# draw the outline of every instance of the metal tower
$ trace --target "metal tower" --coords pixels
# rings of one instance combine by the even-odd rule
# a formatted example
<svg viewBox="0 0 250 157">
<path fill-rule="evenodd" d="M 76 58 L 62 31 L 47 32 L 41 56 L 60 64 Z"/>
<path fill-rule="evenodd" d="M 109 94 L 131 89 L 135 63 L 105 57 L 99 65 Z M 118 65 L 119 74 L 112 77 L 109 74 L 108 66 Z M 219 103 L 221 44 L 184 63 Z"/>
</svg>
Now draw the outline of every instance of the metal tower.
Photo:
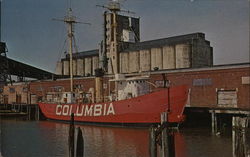
<svg viewBox="0 0 250 157">
<path fill-rule="evenodd" d="M 8 67 L 8 60 L 6 54 L 7 50 L 6 52 L 6 44 L 4 42 L 0 42 L 0 94 L 2 91 L 3 86 L 7 84 L 7 82 L 11 82 L 11 77 L 8 72 L 9 68 Z"/>
<path fill-rule="evenodd" d="M 11 77 L 8 72 L 8 61 L 6 53 L 7 51 L 6 47 L 6 43 L 1 41 L 1 9 L 2 11 L 1 6 L 2 1 L 0 1 L 0 93 L 2 92 L 3 88 L 3 86 L 7 84 L 8 81 L 11 82 Z"/>
<path fill-rule="evenodd" d="M 130 27 L 131 18 L 126 16 L 122 16 L 118 14 L 119 12 L 123 12 L 129 14 L 135 14 L 134 12 L 127 10 L 125 10 L 121 9 L 119 0 L 110 0 L 108 4 L 109 5 L 96 5 L 97 7 L 101 7 L 106 9 L 108 10 L 104 12 L 104 38 L 102 42 L 101 42 L 99 54 L 100 58 L 100 68 L 109 73 L 118 74 L 119 74 L 120 70 L 119 63 L 119 55 L 120 51 L 122 51 L 123 44 L 126 42 L 120 38 L 123 38 L 123 32 L 120 30 L 123 29 L 126 24 L 127 23 L 122 21 L 122 17 L 124 18 L 127 17 L 128 19 L 127 25 Z M 109 72 L 109 68 L 110 66 L 110 70 Z"/>
</svg>

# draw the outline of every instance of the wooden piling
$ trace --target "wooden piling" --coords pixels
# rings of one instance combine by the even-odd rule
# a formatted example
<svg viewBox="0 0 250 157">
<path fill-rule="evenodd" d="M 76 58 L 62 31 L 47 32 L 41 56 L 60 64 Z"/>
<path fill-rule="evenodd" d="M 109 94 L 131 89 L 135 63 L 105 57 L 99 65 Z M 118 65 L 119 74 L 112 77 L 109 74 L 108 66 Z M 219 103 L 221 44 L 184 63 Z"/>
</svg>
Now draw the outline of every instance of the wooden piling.
<svg viewBox="0 0 250 157">
<path fill-rule="evenodd" d="M 215 112 L 213 110 L 211 113 L 211 120 L 212 130 L 212 134 L 216 134 L 218 132 L 217 123 L 217 117 Z"/>
<path fill-rule="evenodd" d="M 168 150 L 169 154 L 169 157 L 175 157 L 175 133 L 173 129 L 169 129 L 168 134 L 168 146 L 169 150 L 168 148 L 169 152 Z"/>
<path fill-rule="evenodd" d="M 28 120 L 31 120 L 31 105 L 27 105 L 28 113 Z"/>
<path fill-rule="evenodd" d="M 40 115 L 39 106 L 37 105 L 35 106 L 36 110 L 36 120 L 40 121 L 38 120 L 40 120 Z"/>
<path fill-rule="evenodd" d="M 232 127 L 233 125 L 232 134 L 232 139 L 233 153 L 233 157 L 247 157 L 247 153 L 246 138 L 246 128 L 248 124 L 248 117 L 232 117 Z"/>
<path fill-rule="evenodd" d="M 164 157 L 168 157 L 169 152 L 168 147 L 168 141 L 167 143 L 168 139 L 168 135 L 167 134 L 168 128 L 167 124 L 168 126 L 167 121 L 167 113 L 165 112 L 164 111 L 161 115 L 161 125 L 165 126 L 164 125 L 166 126 L 164 127 L 163 128 L 163 129 L 161 133 L 161 156 Z"/>
<path fill-rule="evenodd" d="M 69 157 L 74 157 L 74 138 L 75 134 L 74 130 L 75 132 L 74 127 L 74 113 L 72 113 L 71 116 L 70 126 L 69 131 L 68 141 L 69 151 Z"/>
<path fill-rule="evenodd" d="M 171 129 L 168 125 L 168 117 L 167 112 L 163 112 L 162 114 L 161 112 L 161 124 L 156 127 L 153 127 L 153 125 L 150 129 L 150 137 L 149 135 L 150 141 L 149 149 L 150 155 L 152 157 L 157 157 L 157 145 L 158 143 L 161 147 L 160 152 L 160 156 L 163 157 L 175 157 L 175 148 L 174 131 L 172 127 Z"/>
<path fill-rule="evenodd" d="M 23 109 L 23 105 L 20 105 L 20 113 L 22 113 Z"/>
<path fill-rule="evenodd" d="M 150 143 L 149 148 L 150 157 L 157 157 L 157 145 L 156 138 L 156 134 L 154 126 L 151 126 L 150 129 L 150 134 L 149 139 Z"/>
</svg>

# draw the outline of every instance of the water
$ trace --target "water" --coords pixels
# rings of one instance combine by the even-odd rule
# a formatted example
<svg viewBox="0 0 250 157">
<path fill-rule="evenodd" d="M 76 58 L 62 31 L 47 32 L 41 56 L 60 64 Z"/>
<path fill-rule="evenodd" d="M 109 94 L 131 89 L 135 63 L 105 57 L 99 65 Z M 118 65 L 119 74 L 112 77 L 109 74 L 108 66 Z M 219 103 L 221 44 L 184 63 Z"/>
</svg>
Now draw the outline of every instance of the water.
<svg viewBox="0 0 250 157">
<path fill-rule="evenodd" d="M 46 121 L 31 121 L 9 120 L 1 120 L 0 157 L 64 157 L 68 157 L 68 149 L 67 145 L 69 124 Z M 148 149 L 149 141 L 149 133 L 148 129 L 138 129 L 126 128 L 108 127 L 86 126 L 80 125 L 83 132 L 84 140 L 84 157 L 130 157 L 148 157 L 149 155 Z M 176 142 L 176 157 L 193 157 L 197 156 L 208 157 L 232 157 L 232 147 L 231 134 L 227 133 L 222 136 L 212 136 L 209 128 L 185 128 L 180 130 L 180 132 L 176 134 L 175 138 Z"/>
</svg>

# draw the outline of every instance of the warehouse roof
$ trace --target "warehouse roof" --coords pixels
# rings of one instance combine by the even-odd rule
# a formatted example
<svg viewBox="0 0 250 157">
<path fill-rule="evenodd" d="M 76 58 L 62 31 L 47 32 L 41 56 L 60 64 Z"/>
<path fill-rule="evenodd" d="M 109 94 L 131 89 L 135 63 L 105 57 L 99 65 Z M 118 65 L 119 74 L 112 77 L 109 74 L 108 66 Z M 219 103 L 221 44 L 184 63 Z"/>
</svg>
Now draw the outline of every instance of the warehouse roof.
<svg viewBox="0 0 250 157">
<path fill-rule="evenodd" d="M 82 58 L 92 56 L 97 56 L 99 51 L 98 49 L 93 49 L 95 50 L 91 50 L 75 53 L 73 53 L 73 58 Z M 69 54 L 68 55 L 67 53 L 66 58 L 69 58 Z"/>
<path fill-rule="evenodd" d="M 154 48 L 159 47 L 166 45 L 171 45 L 183 43 L 189 42 L 196 39 L 201 39 L 205 40 L 205 34 L 203 33 L 191 33 L 193 34 L 189 34 L 177 36 L 166 38 L 159 39 L 146 41 L 140 42 L 134 44 L 130 44 L 128 48 L 123 51 L 123 52 L 134 51 L 138 51 L 138 50 Z M 209 44 L 209 43 L 207 40 L 206 42 Z"/>
<path fill-rule="evenodd" d="M 22 77 L 26 77 L 40 79 L 49 79 L 57 77 L 57 78 L 62 76 L 59 76 L 52 73 L 38 68 L 21 62 L 8 58 L 6 58 L 0 55 L 0 62 L 8 61 L 8 67 L 7 74 L 14 75 Z"/>
<path fill-rule="evenodd" d="M 209 44 L 210 44 L 208 40 L 207 42 L 205 39 L 205 34 L 203 33 L 198 32 L 196 33 L 195 33 L 183 35 L 171 37 L 159 39 L 146 41 L 136 43 L 132 43 L 128 45 L 128 47 L 122 52 L 136 51 L 144 49 L 148 49 L 156 47 L 160 47 L 166 45 L 171 45 L 183 43 L 189 42 L 193 40 L 200 39 L 202 39 Z M 73 54 L 73 58 L 82 58 L 92 56 L 98 56 L 99 49 L 94 49 L 94 50 L 90 50 L 76 53 Z M 69 56 L 67 53 L 66 58 L 69 58 Z"/>
</svg>

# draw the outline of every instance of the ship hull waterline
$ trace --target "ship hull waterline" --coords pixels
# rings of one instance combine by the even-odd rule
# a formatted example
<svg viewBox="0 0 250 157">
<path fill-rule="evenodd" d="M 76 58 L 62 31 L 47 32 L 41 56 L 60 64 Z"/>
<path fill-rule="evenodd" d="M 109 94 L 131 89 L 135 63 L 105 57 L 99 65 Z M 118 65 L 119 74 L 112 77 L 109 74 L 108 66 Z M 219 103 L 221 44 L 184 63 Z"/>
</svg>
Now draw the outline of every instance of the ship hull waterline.
<svg viewBox="0 0 250 157">
<path fill-rule="evenodd" d="M 47 103 L 39 103 L 39 106 L 44 116 L 48 119 L 62 121 L 70 121 L 71 114 L 74 113 L 74 119 L 76 122 L 104 124 L 145 124 L 160 123 L 161 121 L 160 114 L 168 111 L 168 107 L 171 106 L 168 115 L 168 123 L 181 123 L 184 119 L 183 111 L 187 102 L 188 95 L 188 91 L 186 86 L 176 86 L 168 89 L 164 88 L 158 91 L 141 96 L 129 99 L 124 100 L 101 103 L 83 104 L 79 104 Z M 169 92 L 170 101 L 168 101 L 168 90 Z M 170 102 L 170 105 L 167 103 Z"/>
</svg>

